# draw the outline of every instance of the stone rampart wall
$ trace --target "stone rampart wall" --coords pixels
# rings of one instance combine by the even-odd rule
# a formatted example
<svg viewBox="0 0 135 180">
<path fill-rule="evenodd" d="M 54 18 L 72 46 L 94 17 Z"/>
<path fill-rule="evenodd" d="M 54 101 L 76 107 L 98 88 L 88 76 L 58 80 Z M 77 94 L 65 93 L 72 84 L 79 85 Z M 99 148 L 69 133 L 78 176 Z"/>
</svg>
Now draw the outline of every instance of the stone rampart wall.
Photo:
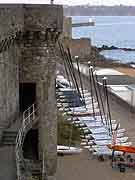
<svg viewBox="0 0 135 180">
<path fill-rule="evenodd" d="M 129 112 L 133 112 L 133 113 L 135 112 L 135 108 L 129 104 L 129 103 L 125 101 L 121 98 L 115 94 L 108 90 L 109 97 L 109 101 L 113 102 L 113 101 L 118 103 L 118 104 L 122 106 Z M 84 88 L 88 89 L 90 92 L 90 80 L 89 76 L 82 74 L 81 75 L 81 76 Z M 80 81 L 78 74 L 78 71 L 75 69 L 76 74 L 78 82 Z M 101 93 L 103 93 L 102 88 L 102 86 L 99 86 L 100 88 Z"/>
<path fill-rule="evenodd" d="M 6 4 L 8 5 L 0 5 L 0 40 L 4 39 L 10 36 L 15 34 L 18 31 L 23 31 L 24 24 L 23 20 L 24 12 L 23 5 L 10 5 Z"/>
<path fill-rule="evenodd" d="M 17 119 L 19 110 L 19 59 L 20 55 L 19 50 L 20 52 L 18 45 L 14 43 L 12 39 L 18 31 L 23 31 L 23 25 L 24 27 L 23 18 L 23 10 L 22 5 L 0 5 L 0 49 L 2 49 L 0 55 L 0 84 L 0 110 L 1 108 L 0 115 L 0 125 L 4 128 L 9 125 L 12 121 Z"/>
<path fill-rule="evenodd" d="M 63 32 L 61 38 L 65 38 L 66 37 L 67 38 L 72 39 L 72 18 L 70 17 L 64 17 L 63 22 Z"/>
</svg>

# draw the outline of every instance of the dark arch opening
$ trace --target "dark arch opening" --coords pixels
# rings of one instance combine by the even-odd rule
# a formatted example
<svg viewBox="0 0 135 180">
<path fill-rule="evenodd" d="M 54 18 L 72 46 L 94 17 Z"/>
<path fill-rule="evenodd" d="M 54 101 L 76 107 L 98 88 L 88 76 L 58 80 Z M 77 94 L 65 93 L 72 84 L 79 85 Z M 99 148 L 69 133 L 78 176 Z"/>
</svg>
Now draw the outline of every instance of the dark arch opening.
<svg viewBox="0 0 135 180">
<path fill-rule="evenodd" d="M 31 131 L 30 129 L 26 135 L 25 140 L 24 138 L 23 151 L 23 157 L 26 159 L 36 160 L 40 159 L 38 157 L 38 129 L 31 129 Z"/>
<path fill-rule="evenodd" d="M 34 103 L 36 102 L 36 83 L 20 83 L 19 86 L 19 100 L 20 112 L 23 112 Z"/>
</svg>

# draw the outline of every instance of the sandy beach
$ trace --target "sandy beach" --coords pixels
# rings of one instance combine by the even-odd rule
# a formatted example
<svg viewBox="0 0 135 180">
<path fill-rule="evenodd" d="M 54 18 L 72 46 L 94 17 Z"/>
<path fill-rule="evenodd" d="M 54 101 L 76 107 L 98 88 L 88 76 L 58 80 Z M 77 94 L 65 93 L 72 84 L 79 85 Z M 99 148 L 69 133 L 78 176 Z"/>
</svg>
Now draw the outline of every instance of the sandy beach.
<svg viewBox="0 0 135 180">
<path fill-rule="evenodd" d="M 58 158 L 58 166 L 57 179 L 60 180 L 100 180 L 134 180 L 135 178 L 135 170 L 128 170 L 124 173 L 121 173 L 117 170 L 113 170 L 110 165 L 110 161 L 109 160 L 105 162 L 99 162 L 99 161 L 95 159 L 91 159 L 91 157 L 88 151 L 85 150 L 84 152 L 79 155 L 61 157 Z"/>
<path fill-rule="evenodd" d="M 117 70 L 121 72 L 130 76 L 135 77 L 135 69 L 134 68 L 122 67 L 117 67 L 119 68 L 114 68 Z"/>
<path fill-rule="evenodd" d="M 110 160 L 104 161 L 106 162 L 101 162 L 96 159 L 92 159 L 92 157 L 88 150 L 84 150 L 80 155 L 68 156 L 58 157 L 58 159 L 57 180 L 91 180 L 89 179 L 96 180 L 134 180 L 135 178 L 135 169 L 127 169 L 125 173 L 120 173 L 119 170 L 115 170 L 111 168 L 110 162 L 112 162 Z M 112 118 L 115 119 L 120 120 L 121 126 L 121 128 L 126 128 L 127 130 L 126 134 L 129 138 L 129 140 L 135 142 L 135 114 L 130 112 L 130 109 L 129 111 L 124 107 L 123 107 L 114 101 L 115 100 L 110 99 L 111 109 Z"/>
</svg>

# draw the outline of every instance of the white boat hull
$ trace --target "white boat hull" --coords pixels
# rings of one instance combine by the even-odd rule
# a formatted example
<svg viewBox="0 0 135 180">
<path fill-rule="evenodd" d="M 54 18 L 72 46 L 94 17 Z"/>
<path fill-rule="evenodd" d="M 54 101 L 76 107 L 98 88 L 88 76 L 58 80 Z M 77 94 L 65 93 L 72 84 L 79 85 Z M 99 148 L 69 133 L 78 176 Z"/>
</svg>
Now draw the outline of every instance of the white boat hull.
<svg viewBox="0 0 135 180">
<path fill-rule="evenodd" d="M 72 147 L 59 145 L 57 147 L 57 152 L 58 154 L 69 155 L 78 154 L 82 152 L 82 149 L 80 148 Z"/>
</svg>

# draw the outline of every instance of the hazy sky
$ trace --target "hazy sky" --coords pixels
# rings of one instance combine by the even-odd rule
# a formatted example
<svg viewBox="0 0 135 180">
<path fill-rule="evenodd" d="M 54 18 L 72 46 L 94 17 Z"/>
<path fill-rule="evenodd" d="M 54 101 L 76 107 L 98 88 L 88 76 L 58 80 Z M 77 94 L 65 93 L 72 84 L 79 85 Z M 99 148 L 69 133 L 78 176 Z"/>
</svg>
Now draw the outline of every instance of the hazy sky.
<svg viewBox="0 0 135 180">
<path fill-rule="evenodd" d="M 87 4 L 89 3 L 91 5 L 103 5 L 101 4 L 108 5 L 113 5 L 117 4 L 117 5 L 121 4 L 128 5 L 135 5 L 135 0 L 55 0 L 55 2 L 66 4 L 71 4 L 69 5 L 73 4 L 71 5 L 83 4 Z"/>
<path fill-rule="evenodd" d="M 135 6 L 135 0 L 55 0 L 53 1 L 57 4 L 63 4 L 74 5 L 83 4 L 87 4 L 89 3 L 91 5 L 117 5 L 121 4 L 126 5 L 131 5 Z M 41 3 L 45 4 L 50 3 L 50 0 L 0 0 L 0 3 Z"/>
</svg>

